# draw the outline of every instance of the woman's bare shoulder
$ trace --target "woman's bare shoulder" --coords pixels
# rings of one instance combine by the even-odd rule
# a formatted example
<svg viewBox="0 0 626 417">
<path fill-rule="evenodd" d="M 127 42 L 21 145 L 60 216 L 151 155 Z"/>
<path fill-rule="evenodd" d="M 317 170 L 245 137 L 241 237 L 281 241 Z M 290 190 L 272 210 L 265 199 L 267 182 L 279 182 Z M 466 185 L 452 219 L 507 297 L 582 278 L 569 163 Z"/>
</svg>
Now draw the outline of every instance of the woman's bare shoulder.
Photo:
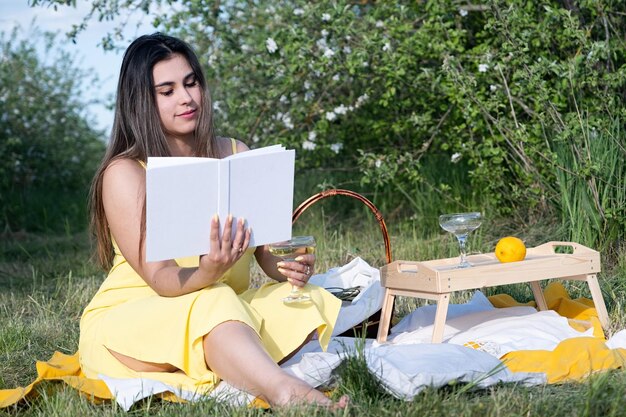
<svg viewBox="0 0 626 417">
<path fill-rule="evenodd" d="M 137 181 L 145 180 L 145 170 L 138 160 L 126 158 L 119 158 L 110 162 L 104 170 L 104 182 L 105 188 L 107 184 L 129 183 Z"/>
<path fill-rule="evenodd" d="M 249 148 L 244 142 L 235 139 L 238 153 L 239 152 L 243 152 L 249 150 Z"/>
<path fill-rule="evenodd" d="M 216 140 L 221 155 L 227 156 L 232 154 L 232 141 L 235 140 L 237 153 L 244 152 L 250 149 L 244 142 L 233 138 L 225 137 L 217 137 Z"/>
<path fill-rule="evenodd" d="M 140 171 L 144 170 L 144 165 L 139 161 L 134 159 L 126 158 L 118 158 L 113 160 L 109 163 L 105 169 L 105 172 L 112 171 L 112 172 L 123 171 Z"/>
</svg>

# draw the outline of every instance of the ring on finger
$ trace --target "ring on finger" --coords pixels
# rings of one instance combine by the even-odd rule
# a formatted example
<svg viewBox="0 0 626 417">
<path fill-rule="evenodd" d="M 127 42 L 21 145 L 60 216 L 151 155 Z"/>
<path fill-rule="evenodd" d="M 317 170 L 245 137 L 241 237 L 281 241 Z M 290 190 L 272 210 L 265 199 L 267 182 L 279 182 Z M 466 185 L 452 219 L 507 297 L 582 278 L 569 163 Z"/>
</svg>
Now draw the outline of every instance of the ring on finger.
<svg viewBox="0 0 626 417">
<path fill-rule="evenodd" d="M 305 273 L 306 275 L 310 275 L 311 271 L 310 267 L 308 264 L 306 267 Z"/>
</svg>

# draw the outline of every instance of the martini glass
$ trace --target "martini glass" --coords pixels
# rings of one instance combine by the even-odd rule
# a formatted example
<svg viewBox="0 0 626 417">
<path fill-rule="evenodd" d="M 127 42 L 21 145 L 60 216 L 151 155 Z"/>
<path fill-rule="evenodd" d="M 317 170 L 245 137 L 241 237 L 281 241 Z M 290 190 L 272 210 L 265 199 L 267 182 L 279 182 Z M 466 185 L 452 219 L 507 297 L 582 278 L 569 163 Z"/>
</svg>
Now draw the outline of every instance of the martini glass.
<svg viewBox="0 0 626 417">
<path fill-rule="evenodd" d="M 269 244 L 269 252 L 273 255 L 280 258 L 284 261 L 293 262 L 299 256 L 305 254 L 311 254 L 315 252 L 316 243 L 313 236 L 295 236 L 291 239 L 286 241 Z M 299 303 L 312 301 L 309 295 L 303 293 L 302 288 L 293 284 L 291 291 L 287 297 L 282 299 L 284 303 Z"/>
<path fill-rule="evenodd" d="M 457 268 L 464 268 L 471 267 L 471 265 L 466 259 L 466 243 L 469 233 L 478 228 L 482 222 L 482 214 L 479 212 L 469 212 L 467 213 L 462 213 L 444 214 L 439 217 L 439 224 L 444 230 L 455 235 L 459 243 L 460 249 L 460 262 Z"/>
</svg>

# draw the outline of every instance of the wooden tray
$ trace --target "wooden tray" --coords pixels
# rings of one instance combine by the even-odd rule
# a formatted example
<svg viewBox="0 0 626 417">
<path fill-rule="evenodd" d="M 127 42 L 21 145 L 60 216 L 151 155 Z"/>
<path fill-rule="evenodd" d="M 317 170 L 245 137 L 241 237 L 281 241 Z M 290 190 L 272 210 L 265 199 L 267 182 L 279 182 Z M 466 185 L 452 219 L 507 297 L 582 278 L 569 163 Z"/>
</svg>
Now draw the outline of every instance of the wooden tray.
<svg viewBox="0 0 626 417">
<path fill-rule="evenodd" d="M 437 343 L 442 341 L 445 321 L 450 294 L 455 291 L 528 282 L 531 286 L 539 310 L 546 310 L 547 307 L 539 281 L 547 279 L 578 280 L 587 281 L 601 324 L 606 327 L 608 323 L 608 315 L 596 276 L 601 269 L 599 252 L 576 243 L 553 241 L 527 250 L 527 256 L 522 262 L 500 263 L 493 253 L 474 255 L 467 257 L 473 267 L 460 269 L 456 268 L 459 262 L 459 257 L 424 261 L 395 261 L 381 268 L 381 284 L 386 288 L 377 340 L 381 343 L 385 341 L 389 329 L 395 296 L 400 295 L 435 300 L 437 305 L 432 342 Z M 559 247 L 570 247 L 572 253 L 558 253 L 554 250 Z"/>
</svg>

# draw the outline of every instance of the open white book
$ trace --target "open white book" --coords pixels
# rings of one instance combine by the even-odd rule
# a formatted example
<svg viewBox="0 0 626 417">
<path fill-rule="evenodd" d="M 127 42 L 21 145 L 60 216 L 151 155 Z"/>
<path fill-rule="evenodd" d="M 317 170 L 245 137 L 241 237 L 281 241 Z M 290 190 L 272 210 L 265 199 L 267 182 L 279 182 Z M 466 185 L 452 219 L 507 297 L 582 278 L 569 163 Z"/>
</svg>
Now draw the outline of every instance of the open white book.
<svg viewBox="0 0 626 417">
<path fill-rule="evenodd" d="M 233 215 L 233 225 L 241 216 L 246 220 L 247 226 L 252 228 L 250 247 L 291 239 L 295 154 L 295 150 L 286 150 L 281 144 L 235 154 L 222 159 L 191 157 L 148 157 L 146 177 L 146 261 L 153 261 L 205 254 L 210 251 L 210 220 L 215 214 L 219 214 L 221 238 L 228 213 Z"/>
</svg>

